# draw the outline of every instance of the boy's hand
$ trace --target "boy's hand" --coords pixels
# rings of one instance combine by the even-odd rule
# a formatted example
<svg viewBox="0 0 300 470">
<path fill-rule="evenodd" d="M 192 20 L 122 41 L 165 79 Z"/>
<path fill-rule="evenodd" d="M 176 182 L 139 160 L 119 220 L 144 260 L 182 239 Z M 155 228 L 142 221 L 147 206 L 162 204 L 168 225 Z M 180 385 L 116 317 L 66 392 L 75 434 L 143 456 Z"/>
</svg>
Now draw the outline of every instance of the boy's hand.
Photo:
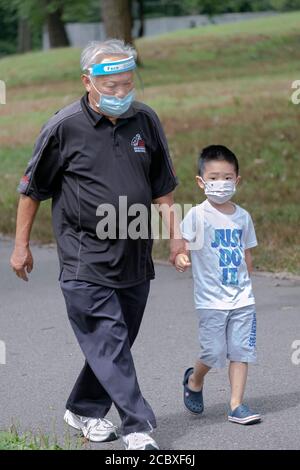
<svg viewBox="0 0 300 470">
<path fill-rule="evenodd" d="M 187 270 L 187 268 L 191 266 L 191 263 L 188 256 L 185 254 L 178 254 L 175 259 L 175 266 L 177 271 L 182 272 L 183 272 Z"/>
</svg>

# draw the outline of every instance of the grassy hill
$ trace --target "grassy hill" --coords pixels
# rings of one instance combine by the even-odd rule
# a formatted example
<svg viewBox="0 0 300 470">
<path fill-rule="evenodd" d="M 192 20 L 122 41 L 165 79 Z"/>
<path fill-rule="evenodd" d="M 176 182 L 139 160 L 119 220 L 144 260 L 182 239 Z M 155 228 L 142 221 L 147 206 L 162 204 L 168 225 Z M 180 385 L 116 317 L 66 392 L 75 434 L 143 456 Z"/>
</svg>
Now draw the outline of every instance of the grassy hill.
<svg viewBox="0 0 300 470">
<path fill-rule="evenodd" d="M 300 222 L 300 141 L 299 137 L 300 107 L 291 103 L 292 82 L 300 78 L 300 13 L 296 12 L 234 24 L 210 26 L 181 31 L 158 37 L 142 39 L 136 42 L 143 62 L 140 72 L 145 90 L 139 92 L 139 98 L 154 108 L 161 118 L 166 132 L 175 166 L 181 183 L 175 194 L 177 203 L 197 203 L 203 199 L 194 182 L 197 158 L 200 148 L 217 142 L 226 145 L 234 150 L 240 161 L 242 180 L 235 201 L 252 213 L 260 245 L 254 252 L 256 269 L 300 273 L 300 245 L 298 237 Z M 15 188 L 30 156 L 32 147 L 42 124 L 58 109 L 78 98 L 83 92 L 80 79 L 79 49 L 62 49 L 10 57 L 0 60 L 0 79 L 5 80 L 7 87 L 7 104 L 0 107 L 0 233 L 13 234 L 17 199 Z M 32 237 L 45 242 L 52 239 L 49 203 L 43 203 Z M 155 249 L 156 256 L 167 256 L 165 243 L 159 242 Z"/>
</svg>

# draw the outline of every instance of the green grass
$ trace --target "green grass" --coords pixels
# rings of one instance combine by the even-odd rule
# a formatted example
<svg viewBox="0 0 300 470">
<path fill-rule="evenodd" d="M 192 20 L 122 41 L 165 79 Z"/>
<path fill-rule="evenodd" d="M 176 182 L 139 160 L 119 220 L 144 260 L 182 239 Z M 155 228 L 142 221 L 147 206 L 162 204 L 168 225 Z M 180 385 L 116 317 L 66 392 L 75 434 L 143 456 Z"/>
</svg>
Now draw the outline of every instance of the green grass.
<svg viewBox="0 0 300 470">
<path fill-rule="evenodd" d="M 13 424 L 8 429 L 0 431 L 0 450 L 79 450 L 90 449 L 90 442 L 82 436 L 78 435 L 75 439 L 71 436 L 69 431 L 65 432 L 62 439 L 58 439 L 55 433 L 47 434 L 40 431 L 34 433 L 30 431 L 24 432 L 20 432 L 15 424 Z"/>
<path fill-rule="evenodd" d="M 300 106 L 291 104 L 292 82 L 300 77 L 300 12 L 296 12 L 233 24 L 185 30 L 155 38 L 145 38 L 136 42 L 143 62 L 140 72 L 144 85 L 144 91 L 139 93 L 140 99 L 153 106 L 161 118 L 166 132 L 175 166 L 181 183 L 176 190 L 176 203 L 198 203 L 204 198 L 194 182 L 197 158 L 200 148 L 213 143 L 221 143 L 233 149 L 239 158 L 242 178 L 235 201 L 250 211 L 255 223 L 260 245 L 253 251 L 256 269 L 274 271 L 288 271 L 300 274 L 300 247 L 298 233 L 300 222 L 299 202 L 300 198 L 300 143 L 299 134 Z M 0 107 L 0 233 L 13 234 L 17 196 L 15 188 L 30 155 L 32 146 L 41 126 L 55 111 L 76 99 L 82 92 L 79 76 L 79 49 L 60 49 L 0 59 L 0 78 L 7 81 L 7 105 Z M 49 202 L 43 204 L 32 237 L 44 241 L 51 241 L 52 237 Z M 167 257 L 166 242 L 155 243 L 154 256 Z"/>
<path fill-rule="evenodd" d="M 161 35 L 161 38 L 173 39 L 182 38 L 192 38 L 199 35 L 204 36 L 223 37 L 241 35 L 246 36 L 250 35 L 263 34 L 280 35 L 284 33 L 295 32 L 299 30 L 299 12 L 292 12 L 273 16 L 268 16 L 257 19 L 251 19 L 244 21 L 219 25 L 208 25 L 203 27 L 184 29 L 163 35 Z M 145 37 L 144 41 L 150 40 Z"/>
<path fill-rule="evenodd" d="M 46 52 L 41 51 L 19 55 L 9 56 L 0 60 L 0 73 L 1 79 L 5 81 L 8 87 L 19 85 L 23 87 L 27 85 L 31 85 L 36 83 L 59 82 L 63 80 L 76 80 L 80 71 L 78 58 L 80 53 L 79 49 L 69 48 L 67 49 L 53 49 Z"/>
<path fill-rule="evenodd" d="M 69 445 L 62 447 L 60 446 L 55 438 L 51 439 L 50 437 L 43 434 L 34 435 L 31 433 L 24 433 L 22 434 L 17 431 L 16 427 L 12 426 L 11 428 L 6 431 L 0 431 L 0 450 L 67 450 L 69 447 Z"/>
<path fill-rule="evenodd" d="M 231 24 L 210 26 L 183 30 L 153 38 L 145 38 L 136 42 L 144 63 L 145 71 L 142 75 L 146 86 L 155 84 L 166 83 L 181 83 L 186 79 L 193 79 L 197 81 L 206 77 L 211 78 L 225 77 L 226 72 L 232 77 L 232 66 L 245 73 L 249 73 L 249 68 L 256 73 L 257 69 L 251 66 L 258 61 L 271 73 L 275 67 L 274 58 L 279 65 L 278 73 L 294 68 L 294 61 L 290 61 L 290 56 L 296 52 L 299 58 L 299 34 L 300 12 L 292 12 L 256 20 L 245 21 Z M 78 80 L 80 50 L 75 48 L 50 50 L 46 52 L 42 51 L 6 57 L 0 60 L 0 78 L 6 82 L 8 87 L 19 85 L 23 87 L 28 85 Z M 201 66 L 214 62 L 214 68 Z"/>
</svg>

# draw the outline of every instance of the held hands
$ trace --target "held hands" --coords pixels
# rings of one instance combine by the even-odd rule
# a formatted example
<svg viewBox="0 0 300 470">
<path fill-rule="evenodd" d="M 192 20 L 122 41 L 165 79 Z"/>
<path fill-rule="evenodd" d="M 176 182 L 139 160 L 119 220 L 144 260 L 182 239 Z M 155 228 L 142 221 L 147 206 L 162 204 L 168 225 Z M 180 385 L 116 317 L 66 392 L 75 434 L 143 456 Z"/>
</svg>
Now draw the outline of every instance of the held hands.
<svg viewBox="0 0 300 470">
<path fill-rule="evenodd" d="M 185 254 L 181 254 L 178 254 L 175 259 L 175 266 L 177 271 L 182 272 L 186 271 L 191 265 L 191 263 L 188 256 Z"/>
</svg>

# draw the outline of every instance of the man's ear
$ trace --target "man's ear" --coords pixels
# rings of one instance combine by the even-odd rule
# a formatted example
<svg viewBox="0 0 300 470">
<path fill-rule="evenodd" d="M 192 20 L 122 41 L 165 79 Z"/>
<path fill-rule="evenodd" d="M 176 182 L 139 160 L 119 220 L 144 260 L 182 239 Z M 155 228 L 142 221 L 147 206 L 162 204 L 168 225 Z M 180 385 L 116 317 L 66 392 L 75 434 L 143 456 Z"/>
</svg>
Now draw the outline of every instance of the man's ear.
<svg viewBox="0 0 300 470">
<path fill-rule="evenodd" d="M 206 188 L 205 187 L 205 186 L 200 176 L 198 175 L 196 175 L 196 182 L 198 186 L 202 189 Z"/>
<path fill-rule="evenodd" d="M 91 84 L 90 79 L 88 75 L 82 74 L 81 77 L 82 82 L 87 92 L 90 92 L 91 90 Z"/>
</svg>

